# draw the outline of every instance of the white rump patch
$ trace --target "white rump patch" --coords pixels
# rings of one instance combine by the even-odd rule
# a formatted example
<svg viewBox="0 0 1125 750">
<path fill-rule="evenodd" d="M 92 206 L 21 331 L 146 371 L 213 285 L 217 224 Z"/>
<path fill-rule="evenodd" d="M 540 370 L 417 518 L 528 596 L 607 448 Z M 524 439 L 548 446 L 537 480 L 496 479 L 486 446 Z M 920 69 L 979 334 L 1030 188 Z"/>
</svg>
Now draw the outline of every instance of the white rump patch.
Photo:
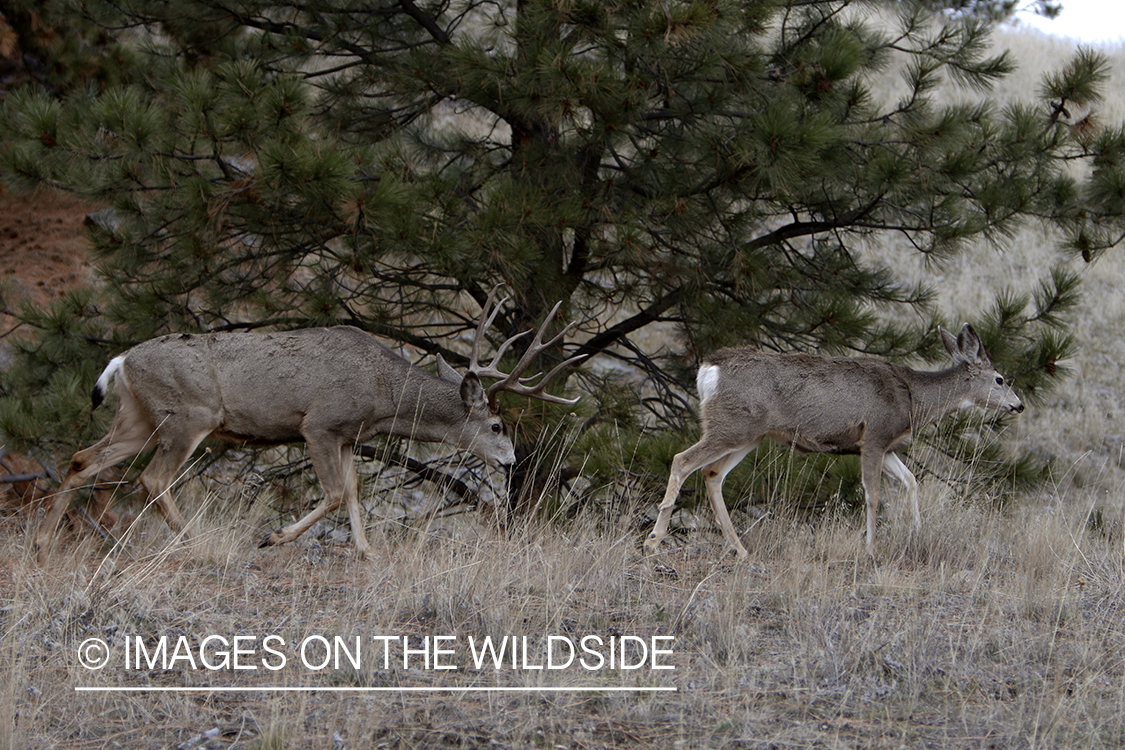
<svg viewBox="0 0 1125 750">
<path fill-rule="evenodd" d="M 699 370 L 697 374 L 697 390 L 699 394 L 701 405 L 707 402 L 710 398 L 714 396 L 718 388 L 719 383 L 720 369 L 717 365 L 703 365 Z"/>
<path fill-rule="evenodd" d="M 96 383 L 97 387 L 103 395 L 108 393 L 111 381 L 120 370 L 125 358 L 124 354 L 113 357 L 103 371 Z"/>
</svg>

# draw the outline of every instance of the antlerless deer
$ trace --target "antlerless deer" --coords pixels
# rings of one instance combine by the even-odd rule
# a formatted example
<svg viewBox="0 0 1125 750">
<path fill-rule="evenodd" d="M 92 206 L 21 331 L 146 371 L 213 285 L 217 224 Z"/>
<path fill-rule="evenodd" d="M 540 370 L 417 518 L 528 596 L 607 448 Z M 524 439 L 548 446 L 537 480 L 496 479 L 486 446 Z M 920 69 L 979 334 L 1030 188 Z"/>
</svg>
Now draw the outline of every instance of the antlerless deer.
<svg viewBox="0 0 1125 750">
<path fill-rule="evenodd" d="M 156 451 L 139 480 L 173 529 L 181 532 L 186 524 L 169 490 L 179 470 L 204 439 L 263 445 L 305 441 L 326 497 L 302 519 L 269 535 L 262 546 L 291 542 L 343 501 L 347 508 L 357 555 L 366 556 L 371 550 L 360 513 L 353 447 L 379 434 L 447 444 L 472 452 L 493 468 L 515 463 L 514 449 L 495 400 L 500 390 L 567 405 L 576 402 L 542 392 L 546 384 L 562 369 L 583 357 L 565 360 L 532 385 L 521 374 L 537 356 L 560 341 L 571 325 L 544 344 L 543 332 L 558 310 L 556 305 L 511 373 L 503 373 L 495 367 L 509 347 L 529 330 L 505 341 L 488 367 L 479 365 L 479 349 L 503 302 L 490 312 L 495 290 L 487 298 L 471 349 L 468 372 L 463 377 L 442 361 L 439 377 L 415 366 L 357 328 L 344 326 L 275 333 L 250 332 L 170 335 L 143 342 L 110 361 L 97 382 L 93 395 L 95 408 L 116 378 L 118 402 L 114 423 L 104 438 L 73 456 L 67 475 L 34 541 L 40 565 L 48 559 L 52 536 L 76 489 L 104 469 L 149 448 Z M 485 391 L 480 378 L 499 379 Z"/>
<path fill-rule="evenodd" d="M 939 327 L 940 336 L 954 363 L 951 368 L 936 372 L 923 372 L 874 358 L 823 357 L 801 354 L 780 354 L 740 348 L 722 350 L 706 357 L 696 377 L 701 404 L 703 434 L 699 442 L 674 457 L 668 485 L 655 525 L 644 546 L 654 552 L 664 537 L 681 485 L 692 472 L 703 468 L 707 493 L 728 545 L 743 559 L 748 555 L 733 527 L 722 496 L 722 484 L 727 474 L 766 437 L 786 443 L 799 451 L 859 455 L 866 502 L 866 546 L 873 553 L 881 471 L 898 480 L 908 489 L 915 528 L 921 528 L 917 480 L 893 451 L 908 446 L 913 431 L 958 410 L 975 406 L 1018 413 L 1024 410 L 1022 402 L 996 370 L 973 328 L 966 323 L 956 337 Z"/>
</svg>

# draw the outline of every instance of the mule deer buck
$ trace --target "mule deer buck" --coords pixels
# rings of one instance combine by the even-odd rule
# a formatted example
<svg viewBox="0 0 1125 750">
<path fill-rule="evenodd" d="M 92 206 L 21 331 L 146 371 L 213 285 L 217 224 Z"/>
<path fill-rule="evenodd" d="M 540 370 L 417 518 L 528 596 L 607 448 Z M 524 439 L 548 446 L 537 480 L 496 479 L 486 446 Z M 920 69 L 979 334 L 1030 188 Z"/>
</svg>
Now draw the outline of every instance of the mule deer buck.
<svg viewBox="0 0 1125 750">
<path fill-rule="evenodd" d="M 654 553 L 665 535 L 681 485 L 692 472 L 703 468 L 707 493 L 726 541 L 742 560 L 748 555 L 731 522 L 721 493 L 725 476 L 767 437 L 790 444 L 796 451 L 859 455 L 866 502 L 866 548 L 873 554 L 881 472 L 901 482 L 909 494 L 915 530 L 921 528 L 917 481 L 894 451 L 909 445 L 912 432 L 955 411 L 975 406 L 1020 413 L 1025 406 L 994 367 L 975 330 L 965 323 L 956 338 L 939 327 L 940 336 L 954 363 L 950 369 L 927 373 L 877 359 L 767 353 L 748 348 L 725 349 L 706 357 L 696 377 L 701 404 L 703 435 L 698 442 L 674 457 L 668 484 L 654 528 L 643 546 Z"/>
<path fill-rule="evenodd" d="M 359 509 L 353 446 L 380 434 L 448 444 L 477 455 L 493 468 L 510 466 L 516 461 L 513 446 L 495 400 L 499 390 L 567 405 L 576 402 L 543 392 L 554 375 L 583 357 L 567 359 L 542 376 L 520 377 L 538 355 L 557 344 L 574 324 L 544 343 L 544 331 L 558 311 L 557 303 L 510 374 L 502 372 L 496 366 L 512 344 L 532 331 L 526 331 L 504 341 L 487 367 L 479 363 L 480 347 L 505 300 L 492 309 L 495 289 L 486 302 L 471 346 L 468 371 L 463 377 L 441 359 L 438 377 L 409 362 L 355 327 L 343 326 L 276 333 L 250 332 L 170 335 L 143 342 L 111 360 L 94 386 L 93 403 L 96 408 L 116 377 L 118 404 L 112 427 L 99 442 L 77 453 L 34 542 L 40 565 L 48 559 L 52 536 L 76 489 L 107 467 L 151 448 L 156 452 L 139 478 L 150 499 L 155 500 L 168 524 L 179 533 L 186 524 L 169 491 L 178 471 L 204 439 L 262 446 L 305 441 L 326 497 L 309 513 L 296 522 L 269 535 L 261 546 L 291 542 L 338 505 L 346 505 L 357 554 L 362 558 L 371 553 Z M 481 378 L 498 380 L 485 391 Z"/>
</svg>

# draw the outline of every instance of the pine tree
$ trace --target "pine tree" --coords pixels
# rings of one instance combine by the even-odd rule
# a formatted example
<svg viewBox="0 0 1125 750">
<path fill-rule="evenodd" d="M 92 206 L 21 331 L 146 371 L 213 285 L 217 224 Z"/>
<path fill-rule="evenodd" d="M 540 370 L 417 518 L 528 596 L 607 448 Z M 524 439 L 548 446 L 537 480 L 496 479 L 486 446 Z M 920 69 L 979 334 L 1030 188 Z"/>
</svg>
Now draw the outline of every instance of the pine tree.
<svg viewBox="0 0 1125 750">
<path fill-rule="evenodd" d="M 1018 0 L 925 0 L 925 7 L 957 15 L 968 15 L 993 21 L 1007 20 L 1019 12 L 1030 12 L 1050 18 L 1056 18 L 1063 9 L 1062 3 L 1051 0 L 1036 0 L 1032 2 L 1022 2 Z"/>
<path fill-rule="evenodd" d="M 514 297 L 495 327 L 499 338 L 537 323 L 556 300 L 579 326 L 563 350 L 594 355 L 584 379 L 592 434 L 607 424 L 692 430 L 691 372 L 701 355 L 726 344 L 941 360 L 936 326 L 947 321 L 927 286 L 911 284 L 861 251 L 864 243 L 900 237 L 937 264 L 982 241 L 1001 242 L 1029 219 L 1063 230 L 1067 249 L 1091 262 L 1123 236 L 1125 140 L 1121 126 L 1088 128 L 1071 120 L 1071 108 L 1097 99 L 1108 70 L 1105 57 L 1085 50 L 1046 83 L 1039 99 L 998 110 L 987 102 L 949 104 L 939 93 L 952 86 L 978 95 L 1013 68 L 1009 55 L 989 52 L 989 24 L 972 14 L 936 21 L 921 4 L 822 0 L 630 0 L 609 5 L 596 0 L 263 2 L 259 0 L 53 0 L 52 9 L 101 26 L 136 52 L 138 63 L 123 84 L 57 96 L 30 88 L 9 96 L 0 113 L 3 178 L 15 185 L 46 184 L 78 192 L 109 206 L 91 217 L 91 241 L 105 285 L 97 296 L 74 297 L 50 313 L 22 312 L 39 337 L 7 375 L 0 430 L 28 441 L 85 439 L 83 387 L 109 355 L 157 333 L 347 323 L 457 363 L 465 361 L 460 340 L 492 286 L 503 283 Z M 1072 346 L 1064 316 L 1078 297 L 1077 278 L 1059 266 L 1023 292 L 1002 292 L 974 323 L 1019 392 L 1033 396 L 1052 387 Z M 893 65 L 905 71 L 906 92 L 893 102 L 876 99 L 871 84 Z M 641 370 L 656 397 L 623 396 L 614 360 Z M 655 329 L 678 335 L 664 347 L 645 344 L 638 335 Z M 896 16 L 888 31 L 864 16 L 877 6 Z M 28 394 L 51 387 L 50 420 L 33 416 L 45 406 Z"/>
<path fill-rule="evenodd" d="M 131 46 L 120 42 L 110 33 L 84 19 L 65 14 L 57 14 L 58 8 L 44 6 L 37 0 L 0 0 L 0 74 L 7 90 L 26 82 L 33 82 L 57 95 L 81 86 L 105 86 L 123 82 L 129 71 L 136 66 Z"/>
</svg>

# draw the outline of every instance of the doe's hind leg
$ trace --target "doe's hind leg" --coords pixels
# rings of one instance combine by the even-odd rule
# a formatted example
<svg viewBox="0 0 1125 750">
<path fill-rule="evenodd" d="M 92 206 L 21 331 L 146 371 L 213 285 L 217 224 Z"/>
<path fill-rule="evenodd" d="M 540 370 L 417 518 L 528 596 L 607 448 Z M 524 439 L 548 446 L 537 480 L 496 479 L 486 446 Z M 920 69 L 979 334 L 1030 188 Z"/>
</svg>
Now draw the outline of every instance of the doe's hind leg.
<svg viewBox="0 0 1125 750">
<path fill-rule="evenodd" d="M 755 448 L 757 444 L 751 444 L 740 449 L 709 465 L 703 469 L 708 496 L 727 543 L 736 553 L 739 559 L 745 560 L 748 556 L 748 552 L 742 544 L 730 518 L 722 492 L 722 485 L 727 475 Z"/>
<path fill-rule="evenodd" d="M 664 497 L 660 505 L 657 519 L 653 529 L 644 543 L 644 548 L 649 552 L 655 552 L 666 535 L 669 522 L 682 485 L 690 474 L 706 466 L 718 465 L 726 457 L 742 449 L 746 444 L 732 446 L 716 445 L 706 432 L 700 441 L 675 456 L 673 460 L 668 483 Z M 722 512 L 717 511 L 721 525 L 726 518 L 726 525 L 731 524 L 724 508 Z M 741 543 L 736 541 L 736 549 L 741 547 Z"/>
</svg>

